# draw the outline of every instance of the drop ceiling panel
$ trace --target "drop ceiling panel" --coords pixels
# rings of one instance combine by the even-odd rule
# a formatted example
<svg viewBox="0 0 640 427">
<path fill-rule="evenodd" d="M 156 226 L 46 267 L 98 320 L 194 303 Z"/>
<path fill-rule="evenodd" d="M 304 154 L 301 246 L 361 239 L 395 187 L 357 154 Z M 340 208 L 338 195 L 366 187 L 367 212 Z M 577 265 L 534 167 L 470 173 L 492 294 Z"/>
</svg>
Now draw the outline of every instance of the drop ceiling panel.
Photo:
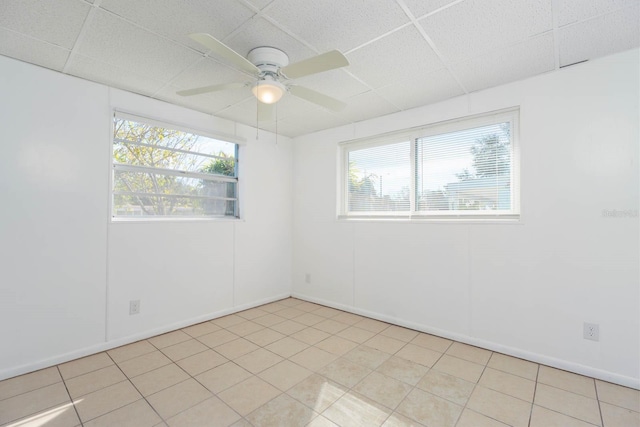
<svg viewBox="0 0 640 427">
<path fill-rule="evenodd" d="M 68 49 L 72 48 L 79 34 L 85 19 L 91 7 L 86 2 L 79 0 L 59 0 L 53 1 L 31 0 L 1 0 L 0 5 L 0 26 Z"/>
<path fill-rule="evenodd" d="M 302 2 L 298 0 L 275 0 L 274 5 L 268 9 L 267 14 L 280 24 L 284 26 L 315 47 L 321 52 L 336 49 L 346 52 L 407 22 L 407 17 L 395 1 L 383 0 L 352 1 L 336 0 L 308 1 Z"/>
<path fill-rule="evenodd" d="M 439 9 L 456 1 L 457 0 L 403 0 L 405 4 L 416 18 L 420 18 L 429 13 L 431 13 Z"/>
<path fill-rule="evenodd" d="M 560 39 L 560 62 L 561 66 L 618 52 L 640 46 L 640 5 L 632 8 L 627 8 L 573 25 L 565 27 L 559 29 Z"/>
<path fill-rule="evenodd" d="M 443 68 L 442 69 L 420 76 L 405 80 L 395 82 L 382 88 L 375 90 L 378 94 L 403 110 L 425 105 L 447 99 L 465 93 L 447 69 Z"/>
<path fill-rule="evenodd" d="M 447 61 L 453 62 L 472 57 L 484 52 L 488 52 L 526 39 L 552 29 L 552 13 L 551 0 L 493 0 L 489 1 L 479 0 L 466 0 L 425 18 L 419 21 L 422 26 Z"/>
<path fill-rule="evenodd" d="M 206 49 L 188 37 L 190 33 L 203 32 L 208 33 L 219 39 L 225 38 L 241 25 L 252 17 L 254 13 L 240 2 L 235 0 L 192 0 L 186 1 L 164 0 L 102 0 L 101 7 L 112 12 L 149 30 L 196 49 L 204 53 Z"/>
<path fill-rule="evenodd" d="M 394 81 L 401 81 L 416 75 L 428 73 L 444 66 L 444 65 L 415 27 L 411 25 L 382 38 L 349 54 L 348 58 L 352 64 L 348 70 L 374 88 L 385 86 Z"/>
<path fill-rule="evenodd" d="M 30 63 L 58 71 L 62 70 L 69 55 L 69 50 L 32 38 L 10 30 L 0 28 L 0 54 Z"/>
<path fill-rule="evenodd" d="M 351 122 L 340 113 L 333 113 L 321 108 L 314 108 L 314 109 L 285 118 L 281 121 L 288 126 L 296 126 L 302 129 L 321 130 L 340 126 Z"/>
<path fill-rule="evenodd" d="M 558 21 L 560 26 L 563 26 L 614 11 L 624 8 L 633 6 L 638 4 L 638 0 L 559 0 Z"/>
<path fill-rule="evenodd" d="M 460 63 L 452 64 L 453 71 L 468 91 L 475 91 L 511 82 L 553 70 L 555 65 L 553 34 L 550 33 L 527 40 L 519 44 L 478 56 Z"/>
<path fill-rule="evenodd" d="M 90 23 L 82 44 L 78 48 L 78 53 L 111 64 L 116 67 L 128 69 L 137 74 L 160 80 L 167 81 L 178 74 L 201 57 L 201 55 L 188 49 L 122 20 L 110 13 L 99 10 Z"/>
<path fill-rule="evenodd" d="M 374 92 L 370 91 L 362 94 L 357 95 L 346 100 L 347 107 L 338 114 L 351 122 L 361 121 L 369 118 L 383 116 L 395 112 L 400 111 L 398 108 L 382 98 Z"/>
</svg>

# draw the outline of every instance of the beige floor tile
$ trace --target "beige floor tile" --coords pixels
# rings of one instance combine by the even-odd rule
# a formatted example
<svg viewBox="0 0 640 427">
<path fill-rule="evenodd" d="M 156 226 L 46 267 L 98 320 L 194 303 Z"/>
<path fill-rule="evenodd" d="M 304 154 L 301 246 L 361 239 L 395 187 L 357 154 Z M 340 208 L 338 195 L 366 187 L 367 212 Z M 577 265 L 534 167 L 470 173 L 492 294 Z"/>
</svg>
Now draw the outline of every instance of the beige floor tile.
<svg viewBox="0 0 640 427">
<path fill-rule="evenodd" d="M 272 303 L 260 306 L 259 309 L 268 313 L 274 313 L 281 310 L 282 310 L 288 307 L 286 307 L 276 302 Z M 262 316 L 257 316 L 260 317 Z"/>
<path fill-rule="evenodd" d="M 247 421 L 243 418 L 241 418 L 241 419 L 231 425 L 230 427 L 254 427 Z"/>
<path fill-rule="evenodd" d="M 391 355 L 397 352 L 407 344 L 403 341 L 379 334 L 366 341 L 363 345 L 382 351 Z"/>
<path fill-rule="evenodd" d="M 535 382 L 521 377 L 490 368 L 486 368 L 478 382 L 479 385 L 529 402 L 533 402 L 534 393 L 536 384 Z"/>
<path fill-rule="evenodd" d="M 351 326 L 339 332 L 337 336 L 347 339 L 356 343 L 361 344 L 370 339 L 376 335 L 376 333 L 368 330 L 362 329 L 356 326 Z"/>
<path fill-rule="evenodd" d="M 218 398 L 214 396 L 197 404 L 194 406 L 168 419 L 167 424 L 171 427 L 196 427 L 200 426 L 215 427 L 226 427 L 241 419 L 241 417 L 227 405 Z"/>
<path fill-rule="evenodd" d="M 15 396 L 0 401 L 0 425 L 42 412 L 47 409 L 60 408 L 66 404 L 71 403 L 65 387 L 61 381 L 53 384 Z"/>
<path fill-rule="evenodd" d="M 344 312 L 332 318 L 332 320 L 343 323 L 351 325 L 355 324 L 363 320 L 365 318 L 363 317 L 355 314 Z"/>
<path fill-rule="evenodd" d="M 401 414 L 394 412 L 389 417 L 381 427 L 424 427 L 423 425 Z"/>
<path fill-rule="evenodd" d="M 397 412 L 427 426 L 449 427 L 453 427 L 458 419 L 462 411 L 463 407 L 418 389 L 414 389 L 402 402 L 398 407 Z"/>
<path fill-rule="evenodd" d="M 353 388 L 353 390 L 383 405 L 388 408 L 395 409 L 408 394 L 412 390 L 412 386 L 390 377 L 374 372 L 373 372 L 365 378 Z"/>
<path fill-rule="evenodd" d="M 62 381 L 62 379 L 56 366 L 44 369 L 1 381 L 0 382 L 0 400 L 2 400 Z"/>
<path fill-rule="evenodd" d="M 433 367 L 435 370 L 455 376 L 474 383 L 478 381 L 484 369 L 484 366 L 450 356 L 445 354 L 438 361 Z"/>
<path fill-rule="evenodd" d="M 321 369 L 318 373 L 323 376 L 349 388 L 354 386 L 372 372 L 370 369 L 364 366 L 353 362 L 344 358 L 339 358 Z"/>
<path fill-rule="evenodd" d="M 412 344 L 407 344 L 395 354 L 397 356 L 403 358 L 422 365 L 427 367 L 431 367 L 442 357 L 442 353 L 437 352 L 429 349 Z"/>
<path fill-rule="evenodd" d="M 212 392 L 216 394 L 237 384 L 253 375 L 233 362 L 229 362 L 224 364 L 198 375 L 195 378 L 208 389 Z"/>
<path fill-rule="evenodd" d="M 640 427 L 640 413 L 606 403 L 601 403 L 602 416 L 605 427 Z"/>
<path fill-rule="evenodd" d="M 214 350 L 229 359 L 234 359 L 256 350 L 260 347 L 244 338 L 240 338 L 215 347 Z"/>
<path fill-rule="evenodd" d="M 245 310 L 236 314 L 248 320 L 252 320 L 252 319 L 266 315 L 268 312 L 263 310 L 259 307 L 258 307 L 250 309 L 246 310 Z"/>
<path fill-rule="evenodd" d="M 61 404 L 13 421 L 8 424 L 3 424 L 4 427 L 78 427 L 82 425 L 74 408 L 73 403 L 69 402 L 67 403 Z"/>
<path fill-rule="evenodd" d="M 142 340 L 134 343 L 112 349 L 113 350 L 106 351 L 116 364 L 148 353 L 158 350 L 146 340 Z"/>
<path fill-rule="evenodd" d="M 331 318 L 341 314 L 345 312 L 335 309 L 328 307 L 322 306 L 319 309 L 312 311 L 313 314 L 321 316 L 327 318 Z"/>
<path fill-rule="evenodd" d="M 180 367 L 174 364 L 170 364 L 165 366 L 133 378 L 130 380 L 143 396 L 148 396 L 171 386 L 179 383 L 189 378 L 189 375 L 183 371 Z"/>
<path fill-rule="evenodd" d="M 521 400 L 483 387 L 477 386 L 474 390 L 467 404 L 467 408 L 475 411 L 514 427 L 524 427 L 528 426 L 529 418 L 531 411 L 531 404 Z"/>
<path fill-rule="evenodd" d="M 598 399 L 602 402 L 604 402 L 628 409 L 636 412 L 640 412 L 640 391 L 626 387 L 598 380 L 596 380 L 596 384 L 598 395 Z"/>
<path fill-rule="evenodd" d="M 124 381 L 83 396 L 75 400 L 75 405 L 79 415 L 83 423 L 130 404 L 142 398 L 140 394 L 129 381 Z"/>
<path fill-rule="evenodd" d="M 283 305 L 287 307 L 295 307 L 305 302 L 297 298 L 289 297 L 291 298 L 287 298 L 277 301 L 277 303 Z"/>
<path fill-rule="evenodd" d="M 180 330 L 178 330 L 150 338 L 148 340 L 152 345 L 160 349 L 174 345 L 188 340 L 192 339 L 192 337 Z"/>
<path fill-rule="evenodd" d="M 465 409 L 461 415 L 457 424 L 456 423 L 456 427 L 510 427 L 505 424 L 493 419 L 473 411 L 469 409 Z"/>
<path fill-rule="evenodd" d="M 269 328 L 285 335 L 290 335 L 300 331 L 308 327 L 303 324 L 299 323 L 294 320 L 286 320 L 286 321 L 276 324 Z"/>
<path fill-rule="evenodd" d="M 120 382 L 126 380 L 127 378 L 117 366 L 113 365 L 92 372 L 69 379 L 65 383 L 71 397 L 75 399 L 81 396 Z"/>
<path fill-rule="evenodd" d="M 189 375 L 194 376 L 216 367 L 225 363 L 229 360 L 212 350 L 207 350 L 205 351 L 178 361 L 177 364 L 186 371 Z"/>
<path fill-rule="evenodd" d="M 315 347 L 310 347 L 290 357 L 290 360 L 312 371 L 317 371 L 335 360 L 338 356 L 335 355 Z"/>
<path fill-rule="evenodd" d="M 303 324 L 307 326 L 312 326 L 326 319 L 325 317 L 319 316 L 312 313 L 306 313 L 302 315 L 295 318 L 295 322 Z"/>
<path fill-rule="evenodd" d="M 255 376 L 253 376 L 218 394 L 218 397 L 224 401 L 228 405 L 242 416 L 245 416 L 252 412 L 277 396 L 281 393 L 279 390 L 263 380 Z"/>
<path fill-rule="evenodd" d="M 388 417 L 392 411 L 385 407 L 360 394 L 350 391 L 340 398 L 322 413 L 322 415 L 342 427 L 380 426 Z"/>
<path fill-rule="evenodd" d="M 389 354 L 376 349 L 374 349 L 362 344 L 343 356 L 355 363 L 362 365 L 372 370 L 376 369 L 391 357 Z"/>
<path fill-rule="evenodd" d="M 538 373 L 538 364 L 521 359 L 498 353 L 493 353 L 487 366 L 491 368 L 512 374 L 531 380 L 536 381 Z"/>
<path fill-rule="evenodd" d="M 466 404 L 475 386 L 475 384 L 445 373 L 433 370 L 430 370 L 417 385 L 418 388 L 463 406 Z"/>
<path fill-rule="evenodd" d="M 226 329 L 235 334 L 241 337 L 245 337 L 245 336 L 264 329 L 264 326 L 254 322 L 250 321 L 246 321 L 241 323 L 231 326 Z"/>
<path fill-rule="evenodd" d="M 288 319 L 286 319 L 275 314 L 268 314 L 264 316 L 263 316 L 253 319 L 253 321 L 257 323 L 266 327 L 271 327 Z"/>
<path fill-rule="evenodd" d="M 374 333 L 376 334 L 381 332 L 386 329 L 391 325 L 384 322 L 368 318 L 366 318 L 361 321 L 355 324 L 354 326 Z"/>
<path fill-rule="evenodd" d="M 305 312 L 297 309 L 295 308 L 289 307 L 277 312 L 277 315 L 283 317 L 287 319 L 293 319 L 302 315 L 306 313 Z"/>
<path fill-rule="evenodd" d="M 204 387 L 193 379 L 188 380 L 170 387 L 148 397 L 147 400 L 160 416 L 167 419 L 185 410 L 190 408 L 203 401 L 212 397 L 212 394 Z"/>
<path fill-rule="evenodd" d="M 224 329 L 222 329 L 215 332 L 203 335 L 197 338 L 199 341 L 211 348 L 214 348 L 225 343 L 232 341 L 239 338 L 238 336 Z"/>
<path fill-rule="evenodd" d="M 285 391 L 302 381 L 313 373 L 311 371 L 287 360 L 284 360 L 279 363 L 265 370 L 259 374 L 259 377 L 281 390 Z"/>
<path fill-rule="evenodd" d="M 416 337 L 411 340 L 411 343 L 415 345 L 433 350 L 442 353 L 446 352 L 453 342 L 453 341 L 447 339 L 432 335 L 423 333 L 419 333 Z"/>
<path fill-rule="evenodd" d="M 259 346 L 264 347 L 285 337 L 285 335 L 271 329 L 267 328 L 262 330 L 251 334 L 244 338 L 250 341 Z"/>
<path fill-rule="evenodd" d="M 233 360 L 239 365 L 253 374 L 259 373 L 283 360 L 283 358 L 269 351 L 259 347 L 259 349 Z"/>
<path fill-rule="evenodd" d="M 84 424 L 85 427 L 110 427 L 114 426 L 123 427 L 151 427 L 155 426 L 162 421 L 158 415 L 144 399 L 140 399 L 130 404 L 94 419 Z"/>
<path fill-rule="evenodd" d="M 302 381 L 287 391 L 287 394 L 304 404 L 316 412 L 320 413 L 326 409 L 347 392 L 347 388 L 326 378 L 316 374 L 313 374 Z"/>
<path fill-rule="evenodd" d="M 350 325 L 336 321 L 332 319 L 327 319 L 314 325 L 314 328 L 331 334 L 335 334 L 349 327 Z"/>
<path fill-rule="evenodd" d="M 289 337 L 285 337 L 266 346 L 265 348 L 281 356 L 281 357 L 288 358 L 296 354 L 309 347 L 310 345 Z"/>
<path fill-rule="evenodd" d="M 322 341 L 316 344 L 315 347 L 322 349 L 331 353 L 337 355 L 341 356 L 355 348 L 357 344 L 353 342 L 337 336 L 333 335 Z"/>
<path fill-rule="evenodd" d="M 243 317 L 236 314 L 229 315 L 218 318 L 211 320 L 211 324 L 212 323 L 223 328 L 227 328 L 240 323 L 247 321 L 247 319 Z"/>
<path fill-rule="evenodd" d="M 588 397 L 592 399 L 596 399 L 595 383 L 594 379 L 565 371 L 542 365 L 540 367 L 537 382 L 548 385 Z"/>
<path fill-rule="evenodd" d="M 190 339 L 190 340 L 164 348 L 163 347 L 162 352 L 174 362 L 207 350 L 209 348 L 203 344 L 199 341 L 195 339 Z"/>
<path fill-rule="evenodd" d="M 325 339 L 329 338 L 332 335 L 318 329 L 311 328 L 307 328 L 290 335 L 294 338 L 306 344 L 312 345 L 316 344 Z"/>
<path fill-rule="evenodd" d="M 265 404 L 246 416 L 247 420 L 257 427 L 270 427 L 274 426 L 283 427 L 298 427 L 307 425 L 313 419 L 318 415 L 309 408 L 286 394 L 282 394 Z"/>
<path fill-rule="evenodd" d="M 221 329 L 220 327 L 210 322 L 205 322 L 188 327 L 182 329 L 182 331 L 195 338 L 217 331 Z"/>
<path fill-rule="evenodd" d="M 535 405 L 534 404 L 532 411 L 529 427 L 593 427 L 593 425 L 569 416 Z"/>
<path fill-rule="evenodd" d="M 415 386 L 420 380 L 429 370 L 427 367 L 400 357 L 392 356 L 375 370 L 383 374 L 397 379 L 413 386 Z"/>
<path fill-rule="evenodd" d="M 306 427 L 339 427 L 339 426 L 326 418 L 322 416 L 318 416 L 311 421 L 311 422 L 306 425 Z"/>
<path fill-rule="evenodd" d="M 475 363 L 483 365 L 487 364 L 491 356 L 492 352 L 488 350 L 483 349 L 458 342 L 454 342 L 448 349 L 445 354 Z"/>
<path fill-rule="evenodd" d="M 103 352 L 58 365 L 60 372 L 64 380 L 71 378 L 90 372 L 115 364 L 107 354 Z"/>
<path fill-rule="evenodd" d="M 600 413 L 597 400 L 593 399 L 544 384 L 538 383 L 536 390 L 534 402 L 535 404 L 582 420 L 597 425 L 601 425 Z"/>
<path fill-rule="evenodd" d="M 298 309 L 306 312 L 310 312 L 318 309 L 322 307 L 320 305 L 306 301 L 303 301 L 303 302 L 295 307 Z"/>
<path fill-rule="evenodd" d="M 415 338 L 418 334 L 418 332 L 414 330 L 394 325 L 390 325 L 387 329 L 383 330 L 380 334 L 386 336 L 405 342 L 409 342 Z"/>
<path fill-rule="evenodd" d="M 130 378 L 134 377 L 166 365 L 171 363 L 171 360 L 167 358 L 164 354 L 156 350 L 156 351 L 136 357 L 136 358 L 127 360 L 118 364 L 122 371 Z"/>
</svg>

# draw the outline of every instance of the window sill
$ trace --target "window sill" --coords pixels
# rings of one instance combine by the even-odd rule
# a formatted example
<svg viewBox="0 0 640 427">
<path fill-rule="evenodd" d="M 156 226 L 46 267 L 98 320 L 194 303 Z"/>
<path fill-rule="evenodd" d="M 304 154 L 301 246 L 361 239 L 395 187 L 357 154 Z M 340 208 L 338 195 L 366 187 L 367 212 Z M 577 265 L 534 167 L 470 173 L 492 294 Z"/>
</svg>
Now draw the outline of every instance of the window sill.
<svg viewBox="0 0 640 427">
<path fill-rule="evenodd" d="M 489 217 L 485 218 L 475 217 L 451 217 L 447 218 L 443 217 L 409 217 L 387 216 L 358 216 L 338 215 L 335 221 L 342 222 L 382 223 L 416 223 L 459 224 L 484 224 L 517 225 L 523 225 L 522 217 L 519 215 L 511 215 L 503 217 Z"/>
<path fill-rule="evenodd" d="M 244 219 L 240 218 L 145 218 L 118 218 L 110 217 L 110 223 L 115 224 L 150 224 L 173 223 L 181 223 L 185 224 L 190 223 L 204 223 L 227 222 L 244 222 Z"/>
</svg>

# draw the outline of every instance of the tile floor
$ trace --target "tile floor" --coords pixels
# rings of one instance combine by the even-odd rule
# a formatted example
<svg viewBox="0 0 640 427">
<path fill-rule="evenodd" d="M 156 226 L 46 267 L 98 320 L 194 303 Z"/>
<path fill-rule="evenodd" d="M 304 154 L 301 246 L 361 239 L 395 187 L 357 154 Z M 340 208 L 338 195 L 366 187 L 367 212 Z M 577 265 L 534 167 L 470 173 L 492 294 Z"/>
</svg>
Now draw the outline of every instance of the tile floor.
<svg viewBox="0 0 640 427">
<path fill-rule="evenodd" d="M 640 426 L 640 391 L 600 381 L 303 301 L 290 298 L 0 382 L 0 426 L 26 427 L 167 426 L 381 426 L 477 427 L 520 426 L 541 427 Z"/>
</svg>

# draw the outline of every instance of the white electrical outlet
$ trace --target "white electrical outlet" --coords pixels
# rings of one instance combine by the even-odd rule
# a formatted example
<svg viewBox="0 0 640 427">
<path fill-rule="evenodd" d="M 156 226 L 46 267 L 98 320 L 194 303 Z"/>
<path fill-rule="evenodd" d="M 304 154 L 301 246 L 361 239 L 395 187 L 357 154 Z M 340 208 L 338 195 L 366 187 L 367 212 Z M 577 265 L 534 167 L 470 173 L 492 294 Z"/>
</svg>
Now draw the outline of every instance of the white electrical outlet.
<svg viewBox="0 0 640 427">
<path fill-rule="evenodd" d="M 306 273 L 305 276 L 305 283 L 310 284 L 311 282 L 311 275 L 308 273 Z"/>
<path fill-rule="evenodd" d="M 140 300 L 131 300 L 130 303 L 130 315 L 139 314 L 140 312 Z"/>
<path fill-rule="evenodd" d="M 590 323 L 584 322 L 583 331 L 583 335 L 584 339 L 595 341 L 599 341 L 599 325 L 594 323 Z"/>
</svg>

